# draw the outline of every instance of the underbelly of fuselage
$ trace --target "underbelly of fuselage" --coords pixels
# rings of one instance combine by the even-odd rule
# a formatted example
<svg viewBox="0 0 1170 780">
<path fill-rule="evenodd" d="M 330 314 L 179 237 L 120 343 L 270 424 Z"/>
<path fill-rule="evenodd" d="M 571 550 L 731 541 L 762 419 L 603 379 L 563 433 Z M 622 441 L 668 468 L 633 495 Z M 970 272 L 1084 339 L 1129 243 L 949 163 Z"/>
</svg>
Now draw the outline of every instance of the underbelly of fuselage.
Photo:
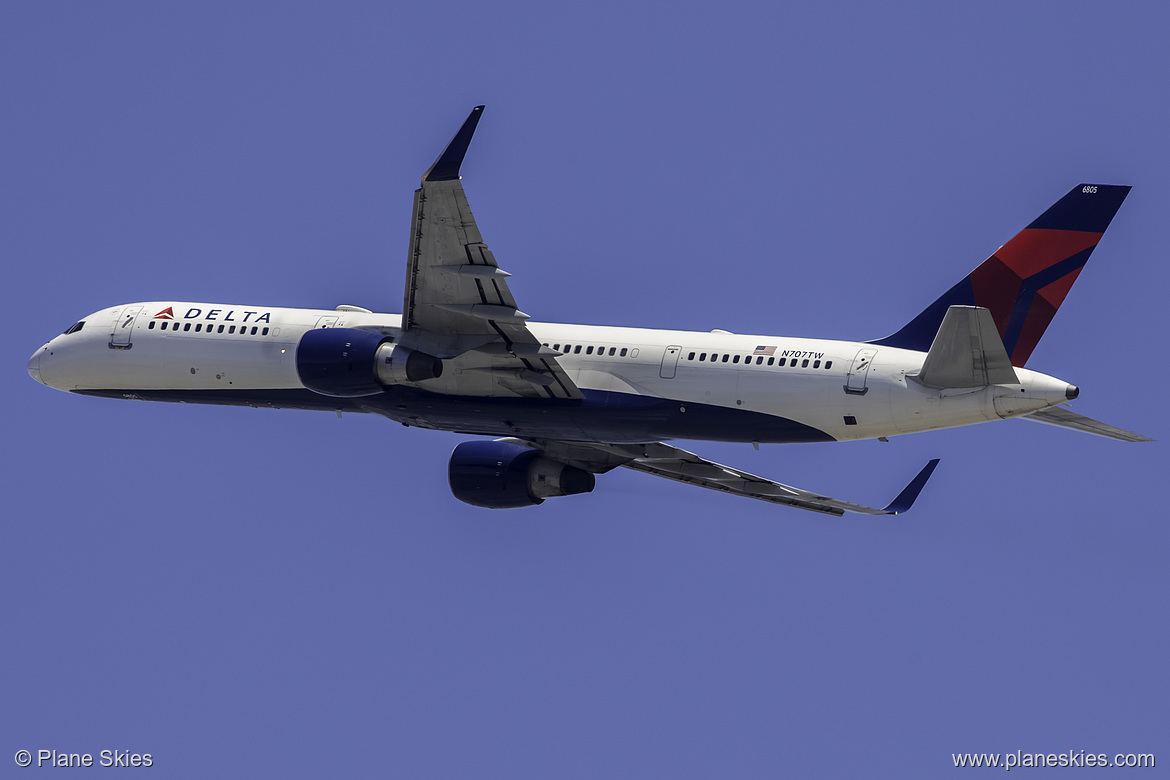
<svg viewBox="0 0 1170 780">
<path fill-rule="evenodd" d="M 770 443 L 801 443 L 836 440 L 825 432 L 793 420 L 759 412 L 597 390 L 584 390 L 584 400 L 484 398 L 435 394 L 413 388 L 395 387 L 376 395 L 353 398 L 331 398 L 304 389 L 124 390 L 76 390 L 78 394 L 139 400 L 366 413 L 378 414 L 405 425 L 479 435 L 553 439 L 569 441 L 637 442 L 683 439 Z"/>
</svg>

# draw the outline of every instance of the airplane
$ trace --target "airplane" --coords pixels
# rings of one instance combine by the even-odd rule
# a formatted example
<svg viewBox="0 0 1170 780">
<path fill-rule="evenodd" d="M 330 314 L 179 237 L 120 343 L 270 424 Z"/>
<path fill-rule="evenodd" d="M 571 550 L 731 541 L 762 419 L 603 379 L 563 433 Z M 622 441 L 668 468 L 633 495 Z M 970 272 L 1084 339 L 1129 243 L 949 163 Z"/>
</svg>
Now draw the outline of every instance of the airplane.
<svg viewBox="0 0 1170 780">
<path fill-rule="evenodd" d="M 355 305 L 308 309 L 167 300 L 117 305 L 86 316 L 33 353 L 27 371 L 39 383 L 83 396 L 377 414 L 409 426 L 497 438 L 461 442 L 447 464 L 450 489 L 457 499 L 480 508 L 536 506 L 548 498 L 591 492 L 598 475 L 622 467 L 709 489 L 833 515 L 890 515 L 908 511 L 939 462 L 932 459 L 888 505 L 878 508 L 846 502 L 708 460 L 667 442 L 683 439 L 754 443 L 798 443 L 874 439 L 1011 418 L 1026 419 L 1129 442 L 1151 440 L 1078 414 L 1065 407 L 1080 391 L 1065 381 L 1023 367 L 1131 188 L 1127 186 L 1080 184 L 894 334 L 868 342 L 533 322 L 516 304 L 503 271 L 480 234 L 462 185 L 460 168 L 484 107 L 477 105 L 424 176 L 415 195 L 402 314 L 378 313 Z"/>
</svg>

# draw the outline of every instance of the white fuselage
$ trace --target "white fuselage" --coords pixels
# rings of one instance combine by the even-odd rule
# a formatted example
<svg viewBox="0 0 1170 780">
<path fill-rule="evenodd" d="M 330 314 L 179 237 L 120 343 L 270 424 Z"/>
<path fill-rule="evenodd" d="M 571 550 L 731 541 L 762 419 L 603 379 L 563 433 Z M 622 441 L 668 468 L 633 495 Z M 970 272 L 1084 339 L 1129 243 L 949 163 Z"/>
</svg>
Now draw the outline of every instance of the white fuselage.
<svg viewBox="0 0 1170 780">
<path fill-rule="evenodd" d="M 927 353 L 848 341 L 528 322 L 529 329 L 542 343 L 563 354 L 556 359 L 581 391 L 674 402 L 685 415 L 687 404 L 733 412 L 750 412 L 793 421 L 837 440 L 867 439 L 971 424 L 1017 416 L 1065 402 L 1070 385 L 1062 380 L 1017 367 L 1020 384 L 937 390 L 915 381 Z M 149 397 L 149 391 L 176 391 L 170 398 L 199 403 L 202 392 L 305 390 L 297 374 L 296 352 L 302 334 L 317 327 L 373 329 L 397 340 L 402 316 L 353 309 L 321 310 L 164 301 L 120 305 L 87 316 L 81 329 L 58 336 L 39 349 L 29 362 L 29 371 L 39 382 L 62 390 Z M 478 352 L 446 360 L 442 376 L 415 384 L 416 389 L 448 398 L 499 396 Z M 739 432 L 731 440 L 753 440 Z M 472 432 L 466 424 L 451 427 Z"/>
</svg>

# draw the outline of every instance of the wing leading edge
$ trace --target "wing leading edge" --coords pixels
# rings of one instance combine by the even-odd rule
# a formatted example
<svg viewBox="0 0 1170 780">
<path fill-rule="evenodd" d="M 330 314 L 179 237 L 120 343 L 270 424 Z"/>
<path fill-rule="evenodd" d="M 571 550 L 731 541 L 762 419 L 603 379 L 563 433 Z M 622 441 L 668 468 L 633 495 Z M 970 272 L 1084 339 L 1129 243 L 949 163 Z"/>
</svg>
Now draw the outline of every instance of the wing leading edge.
<svg viewBox="0 0 1170 780">
<path fill-rule="evenodd" d="M 493 254 L 482 239 L 461 184 L 459 170 L 484 106 L 476 107 L 425 175 L 415 194 L 403 312 L 402 346 L 447 360 L 474 351 L 480 353 L 482 371 L 491 373 L 493 395 L 571 399 L 584 397 L 555 359 L 560 353 L 542 346 L 524 324 L 529 316 L 520 310 L 505 280 L 511 275 L 500 269 Z"/>
<path fill-rule="evenodd" d="M 595 473 L 603 473 L 618 466 L 713 490 L 837 516 L 848 512 L 872 515 L 896 515 L 909 510 L 939 463 L 938 459 L 931 460 L 889 504 L 880 509 L 843 501 L 781 483 L 738 469 L 708 460 L 688 451 L 662 443 L 636 444 L 608 444 L 508 438 L 502 440 L 540 450 L 549 458 Z"/>
</svg>

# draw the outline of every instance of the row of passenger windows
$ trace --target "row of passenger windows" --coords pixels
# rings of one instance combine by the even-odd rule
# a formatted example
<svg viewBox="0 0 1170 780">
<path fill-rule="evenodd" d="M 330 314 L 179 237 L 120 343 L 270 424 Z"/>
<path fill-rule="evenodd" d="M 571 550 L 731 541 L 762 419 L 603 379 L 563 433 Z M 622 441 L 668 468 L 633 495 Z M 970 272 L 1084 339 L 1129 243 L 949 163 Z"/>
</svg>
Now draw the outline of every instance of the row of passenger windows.
<svg viewBox="0 0 1170 780">
<path fill-rule="evenodd" d="M 823 361 L 819 359 L 777 358 L 770 356 L 756 355 L 741 356 L 737 354 L 696 352 L 691 351 L 686 359 L 692 361 L 740 364 L 749 365 L 755 357 L 755 365 L 783 366 L 807 368 L 811 366 L 815 369 L 831 369 L 833 360 Z M 564 344 L 552 344 L 552 348 L 565 354 L 579 354 L 605 356 L 607 347 L 601 346 Z M 608 356 L 637 357 L 639 349 L 608 347 Z M 549 342 L 542 345 L 548 348 Z"/>
<path fill-rule="evenodd" d="M 178 331 L 181 324 L 184 332 L 190 332 L 193 328 L 195 333 L 202 332 L 204 323 L 194 323 L 194 329 L 191 322 L 186 323 L 151 320 L 148 325 L 148 329 L 155 329 L 156 323 L 160 324 L 162 330 L 167 330 L 169 324 L 171 330 Z M 270 327 L 259 328 L 253 325 L 250 330 L 250 335 L 258 335 L 265 336 L 269 335 Z M 225 324 L 219 324 L 217 331 L 214 323 L 208 323 L 206 329 L 208 333 L 214 332 L 221 333 L 225 332 Z M 226 329 L 227 334 L 235 334 L 238 326 L 230 325 Z M 248 326 L 239 326 L 239 335 L 248 335 Z"/>
<path fill-rule="evenodd" d="M 552 349 L 562 352 L 562 354 L 580 354 L 604 356 L 607 348 L 605 346 L 577 345 L 565 344 L 563 349 L 561 344 L 553 344 Z M 637 357 L 638 349 L 608 347 L 608 356 L 627 357 L 625 356 Z M 549 343 L 544 343 L 543 346 L 548 347 Z"/>
<path fill-rule="evenodd" d="M 765 361 L 768 366 L 776 365 L 780 367 L 788 366 L 806 368 L 811 367 L 815 369 L 822 368 L 822 363 L 820 359 L 776 358 L 769 356 Z M 714 353 L 698 353 L 691 351 L 686 359 L 691 361 L 732 363 L 737 364 L 741 362 L 741 356 L 737 355 Z M 743 365 L 751 364 L 754 356 L 756 365 L 764 365 L 766 356 L 758 355 L 747 355 L 742 358 Z M 823 362 L 823 369 L 832 369 L 833 360 Z"/>
</svg>

